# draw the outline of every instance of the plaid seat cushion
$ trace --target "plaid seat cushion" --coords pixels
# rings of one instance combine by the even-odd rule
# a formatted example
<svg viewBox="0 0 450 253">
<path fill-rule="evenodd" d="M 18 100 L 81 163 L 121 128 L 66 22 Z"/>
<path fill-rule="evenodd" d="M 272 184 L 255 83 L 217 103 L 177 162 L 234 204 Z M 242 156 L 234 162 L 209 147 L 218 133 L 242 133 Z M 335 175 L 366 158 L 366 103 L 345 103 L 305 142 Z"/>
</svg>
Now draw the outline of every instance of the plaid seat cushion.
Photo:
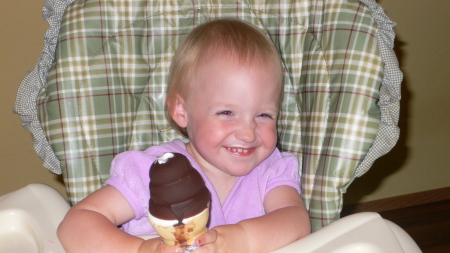
<svg viewBox="0 0 450 253">
<path fill-rule="evenodd" d="M 373 0 L 285 1 L 281 0 L 249 1 L 224 0 L 218 1 L 146 1 L 142 0 L 108 1 L 77 1 L 64 4 L 47 1 L 47 9 L 58 10 L 48 14 L 53 34 L 49 40 L 47 60 L 40 68 L 36 67 L 40 79 L 44 76 L 47 80 L 34 83 L 25 80 L 21 89 L 33 84 L 37 110 L 32 121 L 41 125 L 34 128 L 37 150 L 44 159 L 46 167 L 63 174 L 70 202 L 75 203 L 102 186 L 109 175 L 109 167 L 114 156 L 126 150 L 141 149 L 182 137 L 169 127 L 164 115 L 164 104 L 168 70 L 174 52 L 186 34 L 199 24 L 215 18 L 237 18 L 253 23 L 265 31 L 279 50 L 286 70 L 284 99 L 278 124 L 280 149 L 298 154 L 301 169 L 303 197 L 310 213 L 314 231 L 338 218 L 342 205 L 342 195 L 354 178 L 363 174 L 369 169 L 375 159 L 389 150 L 398 138 L 397 128 L 400 75 L 394 57 L 393 68 L 398 79 L 386 78 L 386 65 L 393 65 L 385 59 L 392 55 L 389 36 L 386 43 L 380 40 L 380 34 L 390 34 L 393 23 L 388 20 Z M 26 118 L 23 108 L 19 89 L 16 111 Z M 387 27 L 384 33 L 380 27 Z M 35 76 L 31 72 L 28 79 Z"/>
</svg>

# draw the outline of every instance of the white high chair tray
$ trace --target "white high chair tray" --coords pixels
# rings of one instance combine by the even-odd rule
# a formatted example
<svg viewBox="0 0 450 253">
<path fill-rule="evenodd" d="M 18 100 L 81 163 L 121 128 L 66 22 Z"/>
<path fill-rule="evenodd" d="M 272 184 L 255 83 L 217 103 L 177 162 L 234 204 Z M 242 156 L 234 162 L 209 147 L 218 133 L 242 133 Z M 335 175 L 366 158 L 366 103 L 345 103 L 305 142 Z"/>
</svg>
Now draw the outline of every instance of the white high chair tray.
<svg viewBox="0 0 450 253">
<path fill-rule="evenodd" d="M 69 206 L 65 200 L 54 188 L 41 184 L 32 184 L 23 188 L 0 197 L 0 253 L 27 252 L 63 253 L 64 250 L 57 237 L 56 232 L 58 226 L 69 209 Z M 319 253 L 342 253 L 365 252 L 369 253 L 398 252 L 406 252 L 410 253 L 421 252 L 417 245 L 406 232 L 392 222 L 385 220 L 377 213 L 359 213 L 341 219 L 306 237 L 276 251 L 278 253 L 310 252 Z M 148 235 L 140 237 L 147 239 L 156 236 Z"/>
<path fill-rule="evenodd" d="M 381 253 L 392 252 L 399 253 L 403 252 L 408 253 L 418 253 L 422 252 L 417 245 L 407 233 L 397 225 L 389 221 L 382 218 L 379 214 L 370 212 L 360 213 L 348 216 L 337 221 L 297 241 L 278 250 L 273 253 L 297 253 L 301 252 L 316 253 Z M 155 235 L 147 235 L 140 238 L 149 239 L 155 237 Z"/>
</svg>

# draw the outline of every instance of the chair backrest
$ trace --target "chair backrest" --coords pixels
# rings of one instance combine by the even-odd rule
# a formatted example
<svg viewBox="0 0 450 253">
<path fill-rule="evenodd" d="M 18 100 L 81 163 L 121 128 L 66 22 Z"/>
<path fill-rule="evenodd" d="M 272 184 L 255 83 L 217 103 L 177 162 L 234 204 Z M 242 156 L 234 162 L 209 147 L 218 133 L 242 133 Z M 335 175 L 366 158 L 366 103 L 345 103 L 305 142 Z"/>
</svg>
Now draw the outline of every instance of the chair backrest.
<svg viewBox="0 0 450 253">
<path fill-rule="evenodd" d="M 141 149 L 177 138 L 182 138 L 177 132 L 169 127 L 163 112 L 168 70 L 173 53 L 186 34 L 197 25 L 214 18 L 238 18 L 254 24 L 266 31 L 280 52 L 286 70 L 284 99 L 278 124 L 280 149 L 298 154 L 301 169 L 303 197 L 310 213 L 314 231 L 339 218 L 342 207 L 342 195 L 353 180 L 366 172 L 377 158 L 390 150 L 398 138 L 397 126 L 401 76 L 392 47 L 394 36 L 392 29 L 393 25 L 374 0 L 299 0 L 238 1 L 234 0 L 174 1 L 147 0 L 97 1 L 80 0 L 68 2 L 48 0 L 44 7 L 44 16 L 50 24 L 43 55 L 34 69 L 28 73 L 20 87 L 15 109 L 22 117 L 24 124 L 35 136 L 35 147 L 46 167 L 55 172 L 63 174 L 70 202 L 75 203 L 102 186 L 109 175 L 109 167 L 114 156 L 126 150 Z"/>
</svg>

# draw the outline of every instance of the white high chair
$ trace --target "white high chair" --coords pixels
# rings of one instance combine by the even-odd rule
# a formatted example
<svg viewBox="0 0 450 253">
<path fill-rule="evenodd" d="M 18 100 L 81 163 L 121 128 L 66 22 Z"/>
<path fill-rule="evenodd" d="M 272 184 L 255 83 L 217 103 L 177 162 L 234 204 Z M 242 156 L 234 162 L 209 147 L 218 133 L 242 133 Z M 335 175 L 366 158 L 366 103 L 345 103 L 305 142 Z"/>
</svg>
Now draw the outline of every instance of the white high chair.
<svg viewBox="0 0 450 253">
<path fill-rule="evenodd" d="M 286 71 L 284 99 L 278 124 L 280 149 L 298 154 L 302 179 L 302 196 L 310 214 L 313 234 L 287 247 L 279 252 L 350 252 L 350 248 L 360 252 L 420 252 L 414 242 L 398 227 L 374 214 L 361 214 L 338 220 L 342 205 L 342 197 L 351 182 L 365 173 L 377 158 L 388 152 L 396 143 L 399 133 L 398 126 L 401 74 L 393 49 L 394 33 L 392 29 L 394 23 L 389 20 L 375 0 L 177 0 L 67 1 L 47 0 L 44 7 L 44 17 L 50 24 L 43 53 L 36 66 L 25 77 L 19 89 L 14 111 L 21 116 L 24 126 L 34 134 L 35 148 L 47 168 L 54 172 L 63 174 L 69 200 L 73 205 L 103 185 L 104 180 L 108 178 L 110 164 L 115 154 L 132 149 L 143 149 L 181 136 L 169 127 L 163 112 L 164 98 L 168 69 L 173 53 L 184 36 L 197 25 L 212 18 L 225 17 L 238 18 L 254 24 L 265 31 L 280 51 Z M 380 244 L 376 237 L 385 238 Z"/>
</svg>

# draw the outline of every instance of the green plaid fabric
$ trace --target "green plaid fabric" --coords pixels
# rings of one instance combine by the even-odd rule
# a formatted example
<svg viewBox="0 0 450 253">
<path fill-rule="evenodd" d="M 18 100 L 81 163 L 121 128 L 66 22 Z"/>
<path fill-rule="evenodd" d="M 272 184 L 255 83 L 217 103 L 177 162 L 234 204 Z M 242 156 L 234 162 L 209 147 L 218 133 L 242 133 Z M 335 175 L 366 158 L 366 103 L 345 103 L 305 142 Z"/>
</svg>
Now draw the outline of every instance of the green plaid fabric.
<svg viewBox="0 0 450 253">
<path fill-rule="evenodd" d="M 280 0 L 240 1 L 233 0 L 177 1 L 112 0 L 96 1 L 77 0 L 70 3 L 59 22 L 51 27 L 59 33 L 54 38 L 55 52 L 54 59 L 48 67 L 46 83 L 37 89 L 38 120 L 57 160 L 49 153 L 43 158 L 54 172 L 62 171 L 70 202 L 75 203 L 102 186 L 109 175 L 109 167 L 114 156 L 126 150 L 141 149 L 182 137 L 169 127 L 163 112 L 168 70 L 174 51 L 187 33 L 199 24 L 215 18 L 237 18 L 253 23 L 265 31 L 280 51 L 286 71 L 284 100 L 278 124 L 280 149 L 298 154 L 301 171 L 303 197 L 310 214 L 314 231 L 338 218 L 342 207 L 342 194 L 354 178 L 365 173 L 375 159 L 390 149 L 379 137 L 380 129 L 384 129 L 382 108 L 376 103 L 381 100 L 380 91 L 383 83 L 385 62 L 379 49 L 379 28 L 371 10 L 378 5 L 373 1 L 340 0 L 318 1 L 313 0 L 289 1 Z M 394 129 L 381 137 L 394 144 L 398 135 L 395 115 L 389 123 Z M 374 142 L 385 151 L 373 150 Z M 364 162 L 367 154 L 371 154 L 369 161 Z"/>
</svg>

